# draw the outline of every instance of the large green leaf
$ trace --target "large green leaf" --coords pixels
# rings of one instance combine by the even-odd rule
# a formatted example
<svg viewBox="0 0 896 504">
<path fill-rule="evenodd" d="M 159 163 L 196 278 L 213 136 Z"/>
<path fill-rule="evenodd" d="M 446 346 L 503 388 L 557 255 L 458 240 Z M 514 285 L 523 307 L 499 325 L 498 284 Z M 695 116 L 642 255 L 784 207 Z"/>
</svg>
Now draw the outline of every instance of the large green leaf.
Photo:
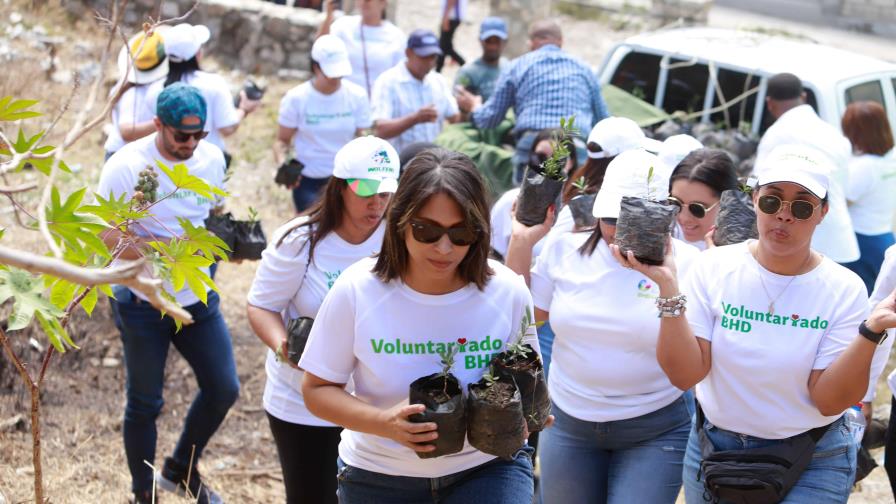
<svg viewBox="0 0 896 504">
<path fill-rule="evenodd" d="M 48 145 L 38 146 L 36 145 L 43 136 L 44 132 L 42 131 L 32 137 L 27 137 L 22 129 L 19 129 L 16 141 L 10 146 L 0 144 L 0 154 L 10 156 L 14 153 L 24 153 L 30 150 L 35 154 L 48 154 L 56 148 Z M 45 175 L 49 175 L 54 160 L 51 155 L 50 157 L 38 159 L 31 158 L 21 161 L 15 169 L 18 171 L 29 165 L 33 167 Z M 61 171 L 70 172 L 70 168 L 61 159 L 58 166 Z"/>
<path fill-rule="evenodd" d="M 191 191 L 210 200 L 214 200 L 216 195 L 224 197 L 228 194 L 221 189 L 210 184 L 200 177 L 190 174 L 188 169 L 184 163 L 177 164 L 169 168 L 163 163 L 157 160 L 157 165 L 169 178 L 176 187 L 183 190 Z"/>
<path fill-rule="evenodd" d="M 123 192 L 116 198 L 113 194 L 106 198 L 99 194 L 95 194 L 95 204 L 82 206 L 79 211 L 97 216 L 104 221 L 116 226 L 132 221 L 140 220 L 148 215 L 149 211 L 136 209 L 130 196 Z"/>
<path fill-rule="evenodd" d="M 24 328 L 36 317 L 46 333 L 51 343 L 60 352 L 65 352 L 65 345 L 78 349 L 58 320 L 64 315 L 64 311 L 42 296 L 44 288 L 40 278 L 18 268 L 9 267 L 4 270 L 0 270 L 0 304 L 11 298 L 14 300 L 13 310 L 8 319 L 8 330 L 16 330 Z"/>
<path fill-rule="evenodd" d="M 104 220 L 92 214 L 79 212 L 82 200 L 87 188 L 83 188 L 74 192 L 63 202 L 57 188 L 53 186 L 51 194 L 51 200 L 47 210 L 47 218 L 50 231 L 53 235 L 67 246 L 85 258 L 91 254 L 96 254 L 106 258 L 111 258 L 110 251 L 98 234 L 109 227 Z"/>
<path fill-rule="evenodd" d="M 202 270 L 212 264 L 213 260 L 196 254 L 195 249 L 187 241 L 173 239 L 167 244 L 161 241 L 149 242 L 150 246 L 159 252 L 161 261 L 169 272 L 171 284 L 176 291 L 181 289 L 186 285 L 203 303 L 207 303 L 207 287 L 219 291 L 214 281 Z"/>
<path fill-rule="evenodd" d="M 200 251 L 206 258 L 214 260 L 217 257 L 223 259 L 227 259 L 226 252 L 230 250 L 226 243 L 204 227 L 199 227 L 193 226 L 189 220 L 184 218 L 177 218 L 184 232 L 184 236 L 185 240 L 192 249 L 193 252 Z"/>
<path fill-rule="evenodd" d="M 10 96 L 5 96 L 0 101 L 0 121 L 13 121 L 42 116 L 40 112 L 30 110 L 26 110 L 40 102 L 37 100 L 17 100 Z"/>
</svg>

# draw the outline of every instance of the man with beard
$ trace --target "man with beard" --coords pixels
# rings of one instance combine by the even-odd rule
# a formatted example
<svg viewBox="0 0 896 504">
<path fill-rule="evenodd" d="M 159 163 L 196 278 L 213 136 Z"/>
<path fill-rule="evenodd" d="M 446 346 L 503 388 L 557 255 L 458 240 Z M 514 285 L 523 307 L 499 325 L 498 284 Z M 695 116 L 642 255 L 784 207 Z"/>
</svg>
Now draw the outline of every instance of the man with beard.
<svg viewBox="0 0 896 504">
<path fill-rule="evenodd" d="M 505 47 L 508 36 L 506 23 L 503 19 L 496 17 L 486 17 L 481 24 L 479 39 L 483 51 L 482 56 L 474 61 L 466 63 L 458 72 L 454 84 L 462 87 L 471 93 L 482 97 L 483 102 L 488 100 L 492 93 L 499 76 L 508 63 L 507 59 L 502 57 L 502 53 Z"/>
<path fill-rule="evenodd" d="M 191 314 L 194 322 L 177 330 L 174 319 L 163 315 L 146 300 L 145 296 L 124 286 L 115 286 L 111 304 L 116 324 L 121 333 L 127 377 L 126 388 L 127 399 L 122 427 L 127 462 L 131 473 L 135 503 L 151 502 L 154 478 L 159 488 L 184 495 L 188 493 L 199 503 L 222 503 L 219 496 L 204 484 L 196 467 L 203 450 L 238 397 L 239 387 L 229 332 L 219 309 L 219 297 L 215 291 L 207 291 L 207 301 L 203 304 L 190 288 L 174 289 L 169 281 L 163 287 Z M 126 145 L 114 154 L 103 167 L 97 191 L 100 197 L 158 201 L 149 211 L 151 216 L 140 220 L 128 233 L 137 236 L 137 245 L 125 250 L 120 259 L 137 259 L 148 249 L 147 242 L 168 240 L 183 233 L 179 219 L 186 219 L 194 226 L 202 226 L 215 202 L 186 189 L 179 189 L 157 166 L 157 161 L 169 166 L 184 164 L 190 173 L 222 188 L 225 162 L 221 149 L 203 140 L 207 107 L 199 89 L 182 83 L 175 83 L 164 89 L 158 97 L 155 119 L 156 133 Z M 154 466 L 157 434 L 155 421 L 162 407 L 166 357 L 172 343 L 191 366 L 200 388 L 186 416 L 183 429 L 172 455 L 166 458 L 160 472 L 156 475 L 147 463 Z M 110 249 L 114 249 L 122 236 L 122 231 L 115 229 L 103 233 L 102 238 Z M 152 191 L 138 191 L 137 186 L 144 186 L 147 178 L 157 180 L 159 186 Z"/>
</svg>

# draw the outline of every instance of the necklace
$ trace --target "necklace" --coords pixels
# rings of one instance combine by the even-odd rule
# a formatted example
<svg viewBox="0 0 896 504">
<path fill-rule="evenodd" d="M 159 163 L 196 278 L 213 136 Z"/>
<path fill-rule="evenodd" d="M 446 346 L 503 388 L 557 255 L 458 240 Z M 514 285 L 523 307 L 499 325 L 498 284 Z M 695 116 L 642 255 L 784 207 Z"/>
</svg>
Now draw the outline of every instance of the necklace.
<svg viewBox="0 0 896 504">
<path fill-rule="evenodd" d="M 768 307 L 768 313 L 774 315 L 775 311 L 774 306 L 777 301 L 789 287 L 798 275 L 793 275 L 783 289 L 772 299 L 770 294 L 764 283 L 762 272 L 757 267 L 757 272 L 759 275 L 761 285 L 768 299 L 770 299 Z M 798 270 L 798 271 L 802 271 L 812 258 L 811 250 L 809 255 Z M 760 266 L 758 259 L 758 249 L 756 255 L 756 263 Z"/>
</svg>

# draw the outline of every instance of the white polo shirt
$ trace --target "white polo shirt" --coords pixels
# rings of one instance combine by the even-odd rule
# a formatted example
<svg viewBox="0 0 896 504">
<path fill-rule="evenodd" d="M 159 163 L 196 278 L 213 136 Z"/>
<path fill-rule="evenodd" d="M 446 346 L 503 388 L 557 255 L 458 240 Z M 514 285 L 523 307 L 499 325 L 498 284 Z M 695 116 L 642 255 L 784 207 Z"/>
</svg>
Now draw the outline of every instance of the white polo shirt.
<svg viewBox="0 0 896 504">
<path fill-rule="evenodd" d="M 417 124 L 398 136 L 387 139 L 399 153 L 408 145 L 418 142 L 433 142 L 442 130 L 444 119 L 459 114 L 459 109 L 448 82 L 441 74 L 431 71 L 420 81 L 411 74 L 407 68 L 406 63 L 403 61 L 382 73 L 374 85 L 371 102 L 373 123 L 380 119 L 395 119 L 409 115 L 428 105 L 435 105 L 438 114 L 437 121 Z"/>
<path fill-rule="evenodd" d="M 823 221 L 816 229 L 812 239 L 812 248 L 839 263 L 853 262 L 859 258 L 860 254 L 846 202 L 846 189 L 848 182 L 848 166 L 851 149 L 851 144 L 836 128 L 821 119 L 809 105 L 800 105 L 784 113 L 769 128 L 762 137 L 757 150 L 756 168 L 761 170 L 763 159 L 771 153 L 774 148 L 780 145 L 795 144 L 810 146 L 826 154 L 831 160 L 834 170 L 830 175 L 830 185 L 828 193 L 829 210 Z"/>
<path fill-rule="evenodd" d="M 847 187 L 846 196 L 849 203 L 849 212 L 855 232 L 865 235 L 878 235 L 893 232 L 893 217 L 896 206 L 896 150 L 892 150 L 884 156 L 866 154 L 853 157 L 849 165 L 849 182 Z"/>
<path fill-rule="evenodd" d="M 351 15 L 341 17 L 333 22 L 330 29 L 330 34 L 339 37 L 345 43 L 353 73 L 343 79 L 359 85 L 367 93 L 372 93 L 372 89 L 377 79 L 382 73 L 405 59 L 405 52 L 407 41 L 407 37 L 402 31 L 389 21 L 383 20 L 380 26 L 361 26 L 361 15 Z"/>
</svg>

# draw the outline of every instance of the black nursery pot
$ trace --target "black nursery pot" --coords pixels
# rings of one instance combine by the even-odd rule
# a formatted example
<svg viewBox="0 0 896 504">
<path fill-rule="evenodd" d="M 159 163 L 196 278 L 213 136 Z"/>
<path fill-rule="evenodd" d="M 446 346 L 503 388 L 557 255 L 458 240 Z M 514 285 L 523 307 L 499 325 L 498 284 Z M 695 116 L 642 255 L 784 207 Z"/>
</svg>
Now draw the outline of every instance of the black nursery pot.
<svg viewBox="0 0 896 504">
<path fill-rule="evenodd" d="M 640 262 L 653 265 L 662 265 L 664 258 L 667 238 L 677 211 L 676 206 L 641 198 L 624 196 L 621 201 L 620 212 L 616 227 L 615 242 L 620 248 L 624 257 L 630 249 Z"/>
<path fill-rule="evenodd" d="M 423 413 L 411 417 L 411 421 L 419 423 L 426 422 L 433 422 L 437 424 L 438 438 L 432 442 L 437 448 L 431 452 L 416 452 L 419 458 L 428 459 L 460 452 L 463 448 L 467 429 L 466 406 L 458 379 L 450 373 L 445 377 L 437 373 L 419 378 L 410 384 L 409 389 L 410 404 L 423 404 L 426 408 Z M 447 379 L 447 388 L 445 383 Z"/>
<path fill-rule="evenodd" d="M 526 419 L 528 429 L 530 433 L 539 431 L 543 429 L 551 412 L 551 402 L 544 373 L 543 364 L 539 355 L 530 345 L 526 344 L 526 355 L 521 358 L 512 357 L 509 352 L 502 352 L 493 359 L 492 365 L 495 370 L 495 374 L 515 383 L 521 395 L 523 413 Z"/>
<path fill-rule="evenodd" d="M 230 212 L 218 215 L 210 215 L 205 221 L 205 226 L 207 230 L 213 233 L 225 243 L 229 249 L 228 256 L 232 255 L 234 249 L 236 238 L 236 222 Z"/>
<path fill-rule="evenodd" d="M 553 204 L 559 207 L 560 196 L 565 179 L 558 180 L 547 177 L 538 170 L 528 167 L 523 179 L 517 201 L 516 214 L 516 219 L 527 227 L 543 223 L 545 219 L 548 207 Z"/>
<path fill-rule="evenodd" d="M 593 215 L 593 205 L 597 194 L 581 194 L 569 200 L 568 205 L 572 214 L 575 226 L 580 229 L 585 228 L 589 228 L 595 225 L 598 220 Z"/>
<path fill-rule="evenodd" d="M 726 190 L 721 193 L 720 206 L 715 223 L 716 228 L 713 234 L 713 242 L 718 246 L 740 243 L 752 238 L 758 238 L 758 231 L 756 223 L 756 214 L 750 196 L 739 190 Z"/>
<path fill-rule="evenodd" d="M 484 380 L 469 385 L 467 412 L 468 425 L 467 430 L 470 444 L 482 452 L 509 460 L 525 444 L 524 418 L 520 393 L 515 384 L 504 379 L 501 379 L 488 388 Z"/>
<path fill-rule="evenodd" d="M 235 221 L 236 232 L 232 258 L 240 260 L 257 260 L 261 259 L 263 250 L 267 247 L 267 241 L 260 222 L 256 221 Z"/>
</svg>

